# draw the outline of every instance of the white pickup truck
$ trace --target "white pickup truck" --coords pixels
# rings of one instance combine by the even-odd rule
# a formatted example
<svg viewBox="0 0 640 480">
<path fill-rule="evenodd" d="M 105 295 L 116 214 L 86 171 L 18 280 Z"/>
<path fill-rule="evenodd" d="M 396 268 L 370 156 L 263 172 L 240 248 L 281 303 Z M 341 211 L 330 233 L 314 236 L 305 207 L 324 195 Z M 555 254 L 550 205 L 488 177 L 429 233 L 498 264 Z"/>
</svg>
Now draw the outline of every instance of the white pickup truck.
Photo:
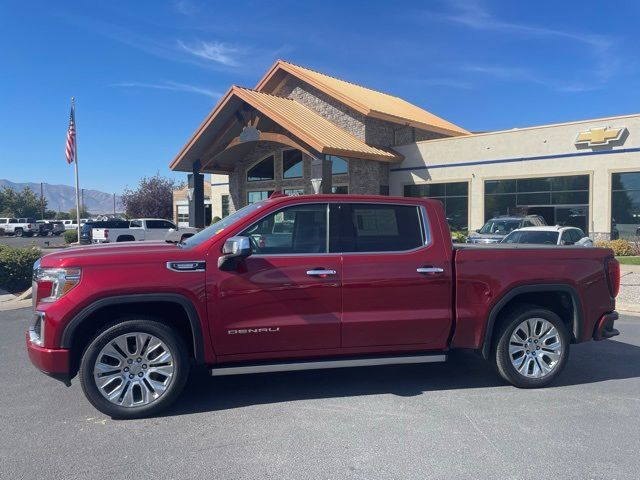
<svg viewBox="0 0 640 480">
<path fill-rule="evenodd" d="M 92 243 L 102 243 L 153 240 L 156 241 L 164 241 L 167 232 L 171 229 L 176 229 L 176 225 L 170 221 L 163 219 L 148 219 L 147 218 L 130 220 L 128 228 L 94 228 L 92 232 Z"/>
</svg>

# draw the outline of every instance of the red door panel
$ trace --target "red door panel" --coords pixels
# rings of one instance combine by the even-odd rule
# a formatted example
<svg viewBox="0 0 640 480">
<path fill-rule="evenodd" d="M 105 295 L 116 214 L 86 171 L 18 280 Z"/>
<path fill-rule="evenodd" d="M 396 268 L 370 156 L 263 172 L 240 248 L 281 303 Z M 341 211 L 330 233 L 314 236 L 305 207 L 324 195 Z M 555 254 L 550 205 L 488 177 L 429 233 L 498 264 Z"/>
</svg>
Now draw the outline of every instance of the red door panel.
<svg viewBox="0 0 640 480">
<path fill-rule="evenodd" d="M 244 260 L 238 272 L 217 272 L 218 284 L 217 301 L 218 309 L 213 335 L 217 353 L 221 355 L 243 353 L 313 349 L 336 348 L 340 347 L 341 285 L 341 261 L 339 255 L 251 256 Z M 335 271 L 333 275 L 310 275 L 306 272 L 320 269 Z"/>
</svg>

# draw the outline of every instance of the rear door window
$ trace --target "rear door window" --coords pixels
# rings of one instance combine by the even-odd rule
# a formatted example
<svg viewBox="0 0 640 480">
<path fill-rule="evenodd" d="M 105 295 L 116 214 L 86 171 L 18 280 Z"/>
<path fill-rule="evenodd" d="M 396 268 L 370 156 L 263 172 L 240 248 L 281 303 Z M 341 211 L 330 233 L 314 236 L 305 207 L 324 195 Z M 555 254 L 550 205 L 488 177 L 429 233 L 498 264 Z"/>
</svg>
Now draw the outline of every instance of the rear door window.
<svg viewBox="0 0 640 480">
<path fill-rule="evenodd" d="M 343 252 L 377 252 L 406 251 L 416 249 L 426 244 L 426 236 L 419 207 L 411 205 L 373 204 L 351 204 L 349 210 L 343 218 L 341 239 L 343 243 L 340 247 Z"/>
</svg>

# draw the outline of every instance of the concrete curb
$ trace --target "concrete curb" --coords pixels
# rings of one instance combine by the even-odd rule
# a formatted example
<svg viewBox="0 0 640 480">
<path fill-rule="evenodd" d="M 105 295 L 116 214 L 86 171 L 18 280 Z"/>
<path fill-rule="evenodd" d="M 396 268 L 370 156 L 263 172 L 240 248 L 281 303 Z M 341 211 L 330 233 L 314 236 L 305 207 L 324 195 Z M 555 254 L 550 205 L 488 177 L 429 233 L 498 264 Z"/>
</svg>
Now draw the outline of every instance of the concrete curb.
<svg viewBox="0 0 640 480">
<path fill-rule="evenodd" d="M 622 312 L 639 313 L 640 313 L 640 304 L 632 304 L 620 303 L 616 303 L 616 311 Z"/>
<path fill-rule="evenodd" d="M 0 311 L 6 311 L 24 308 L 31 307 L 32 302 L 29 298 L 24 300 L 13 300 L 0 303 Z"/>
</svg>

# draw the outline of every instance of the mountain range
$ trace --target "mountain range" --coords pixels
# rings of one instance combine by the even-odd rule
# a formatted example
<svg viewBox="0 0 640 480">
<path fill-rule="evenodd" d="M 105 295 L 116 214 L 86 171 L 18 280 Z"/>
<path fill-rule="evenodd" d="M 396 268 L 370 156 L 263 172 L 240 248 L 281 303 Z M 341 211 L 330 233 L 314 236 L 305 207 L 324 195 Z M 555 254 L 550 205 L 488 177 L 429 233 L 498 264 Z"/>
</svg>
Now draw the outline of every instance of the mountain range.
<svg viewBox="0 0 640 480">
<path fill-rule="evenodd" d="M 47 201 L 47 209 L 57 211 L 67 212 L 71 209 L 76 207 L 75 192 L 75 187 L 67 185 L 55 185 L 44 183 L 42 187 L 43 195 Z M 84 201 L 84 208 L 93 214 L 113 213 L 114 209 L 114 201 L 113 194 L 103 192 L 96 190 L 84 189 L 83 197 Z M 36 195 L 40 196 L 40 183 L 26 182 L 24 183 L 14 182 L 4 179 L 0 179 L 0 188 L 7 187 L 17 191 L 21 191 L 28 187 L 32 189 Z M 123 212 L 123 207 L 117 194 L 116 199 L 116 212 Z"/>
</svg>

